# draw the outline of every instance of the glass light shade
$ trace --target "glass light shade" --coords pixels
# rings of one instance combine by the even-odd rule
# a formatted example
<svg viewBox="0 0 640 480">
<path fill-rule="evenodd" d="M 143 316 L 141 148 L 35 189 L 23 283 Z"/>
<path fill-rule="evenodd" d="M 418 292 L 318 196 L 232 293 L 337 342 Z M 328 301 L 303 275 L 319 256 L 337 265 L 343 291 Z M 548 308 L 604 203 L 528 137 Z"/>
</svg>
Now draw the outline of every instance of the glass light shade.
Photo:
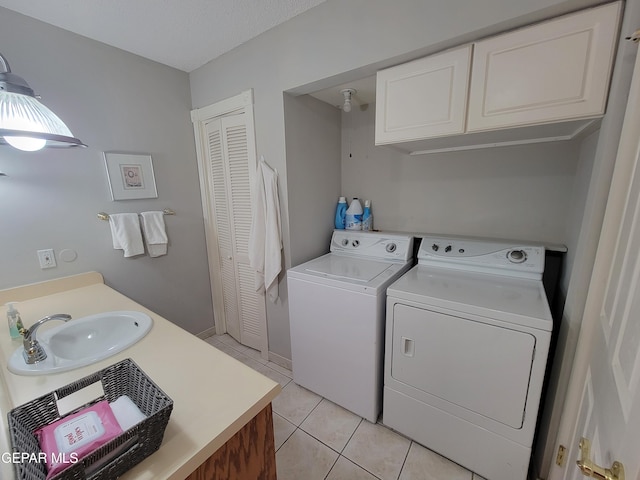
<svg viewBox="0 0 640 480">
<path fill-rule="evenodd" d="M 49 109 L 35 98 L 24 94 L 4 91 L 0 91 L 0 136 L 8 143 L 18 149 L 29 151 L 34 151 L 44 147 L 60 147 L 85 146 L 79 139 L 75 138 L 65 123 Z"/>
<path fill-rule="evenodd" d="M 4 138 L 6 142 L 15 148 L 25 151 L 37 151 L 43 148 L 46 144 L 46 140 L 42 139 L 26 137 L 6 136 Z"/>
</svg>

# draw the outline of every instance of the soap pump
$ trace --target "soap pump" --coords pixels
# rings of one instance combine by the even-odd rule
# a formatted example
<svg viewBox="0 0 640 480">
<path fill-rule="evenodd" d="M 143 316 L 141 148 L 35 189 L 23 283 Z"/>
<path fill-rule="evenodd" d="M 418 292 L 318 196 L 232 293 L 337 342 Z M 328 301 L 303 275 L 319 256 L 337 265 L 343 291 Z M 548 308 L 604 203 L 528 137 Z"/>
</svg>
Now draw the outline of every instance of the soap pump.
<svg viewBox="0 0 640 480">
<path fill-rule="evenodd" d="M 21 332 L 24 328 L 19 312 L 15 309 L 14 302 L 10 302 L 6 304 L 7 308 L 7 316 L 9 331 L 10 335 L 12 339 L 17 339 L 21 338 Z"/>
</svg>

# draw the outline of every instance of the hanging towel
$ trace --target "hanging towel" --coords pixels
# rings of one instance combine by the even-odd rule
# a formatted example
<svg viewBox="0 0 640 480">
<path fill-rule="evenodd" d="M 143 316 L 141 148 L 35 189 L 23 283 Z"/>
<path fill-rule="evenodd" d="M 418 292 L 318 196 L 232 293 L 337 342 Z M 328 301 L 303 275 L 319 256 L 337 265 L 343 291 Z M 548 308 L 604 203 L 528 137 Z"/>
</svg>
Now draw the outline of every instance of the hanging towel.
<svg viewBox="0 0 640 480">
<path fill-rule="evenodd" d="M 142 228 L 148 252 L 150 257 L 158 257 L 166 254 L 167 252 L 168 237 L 167 237 L 164 219 L 164 213 L 161 211 L 150 211 L 148 212 L 143 212 L 140 214 L 142 218 Z"/>
<path fill-rule="evenodd" d="M 278 276 L 281 270 L 282 256 L 281 222 L 279 205 L 277 181 L 277 173 L 266 164 L 262 156 L 257 168 L 254 189 L 254 207 L 252 217 L 252 222 L 249 239 L 249 256 L 250 266 L 256 271 L 256 291 L 265 291 L 270 300 L 275 303 L 279 295 L 278 286 Z"/>
<path fill-rule="evenodd" d="M 129 257 L 144 254 L 144 250 L 138 215 L 134 213 L 125 213 L 121 214 L 110 214 L 109 217 L 114 249 L 120 249 L 124 250 L 124 257 Z"/>
</svg>

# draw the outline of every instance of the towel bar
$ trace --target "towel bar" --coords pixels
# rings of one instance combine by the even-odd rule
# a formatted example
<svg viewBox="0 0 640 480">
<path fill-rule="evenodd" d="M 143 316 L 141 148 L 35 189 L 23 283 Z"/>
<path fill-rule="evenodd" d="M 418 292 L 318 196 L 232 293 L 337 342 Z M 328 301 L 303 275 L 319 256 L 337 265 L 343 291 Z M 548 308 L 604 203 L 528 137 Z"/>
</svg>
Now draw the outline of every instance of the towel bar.
<svg viewBox="0 0 640 480">
<path fill-rule="evenodd" d="M 100 220 L 109 220 L 109 214 L 103 212 L 99 212 L 97 215 Z M 166 215 L 175 215 L 175 213 L 172 209 L 166 208 L 164 209 L 163 210 L 163 214 Z"/>
</svg>

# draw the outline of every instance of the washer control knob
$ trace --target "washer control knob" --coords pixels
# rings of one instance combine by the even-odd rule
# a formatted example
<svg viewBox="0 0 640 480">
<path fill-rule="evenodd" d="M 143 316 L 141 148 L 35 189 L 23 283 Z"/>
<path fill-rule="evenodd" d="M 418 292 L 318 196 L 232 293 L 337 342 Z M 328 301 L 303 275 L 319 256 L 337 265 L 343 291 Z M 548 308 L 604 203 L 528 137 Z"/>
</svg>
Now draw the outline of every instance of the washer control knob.
<svg viewBox="0 0 640 480">
<path fill-rule="evenodd" d="M 349 240 L 347 238 L 343 238 L 345 239 L 342 239 L 341 244 L 343 246 L 347 246 L 349 244 Z"/>
<path fill-rule="evenodd" d="M 449 245 L 445 247 L 445 252 L 447 253 L 451 251 L 452 250 L 452 246 L 450 245 Z"/>
<path fill-rule="evenodd" d="M 360 244 L 359 240 L 355 240 L 352 242 L 352 246 L 354 247 L 358 247 Z"/>
<path fill-rule="evenodd" d="M 432 248 L 433 251 L 437 252 L 439 249 L 440 248 L 439 245 L 434 243 L 431 248 Z"/>
<path fill-rule="evenodd" d="M 521 250 L 511 250 L 507 253 L 507 257 L 510 262 L 515 263 L 522 263 L 526 261 L 527 260 L 527 256 L 525 251 Z"/>
<path fill-rule="evenodd" d="M 392 253 L 396 251 L 397 247 L 398 246 L 394 243 L 390 243 L 386 245 L 386 250 L 388 253 Z"/>
</svg>

